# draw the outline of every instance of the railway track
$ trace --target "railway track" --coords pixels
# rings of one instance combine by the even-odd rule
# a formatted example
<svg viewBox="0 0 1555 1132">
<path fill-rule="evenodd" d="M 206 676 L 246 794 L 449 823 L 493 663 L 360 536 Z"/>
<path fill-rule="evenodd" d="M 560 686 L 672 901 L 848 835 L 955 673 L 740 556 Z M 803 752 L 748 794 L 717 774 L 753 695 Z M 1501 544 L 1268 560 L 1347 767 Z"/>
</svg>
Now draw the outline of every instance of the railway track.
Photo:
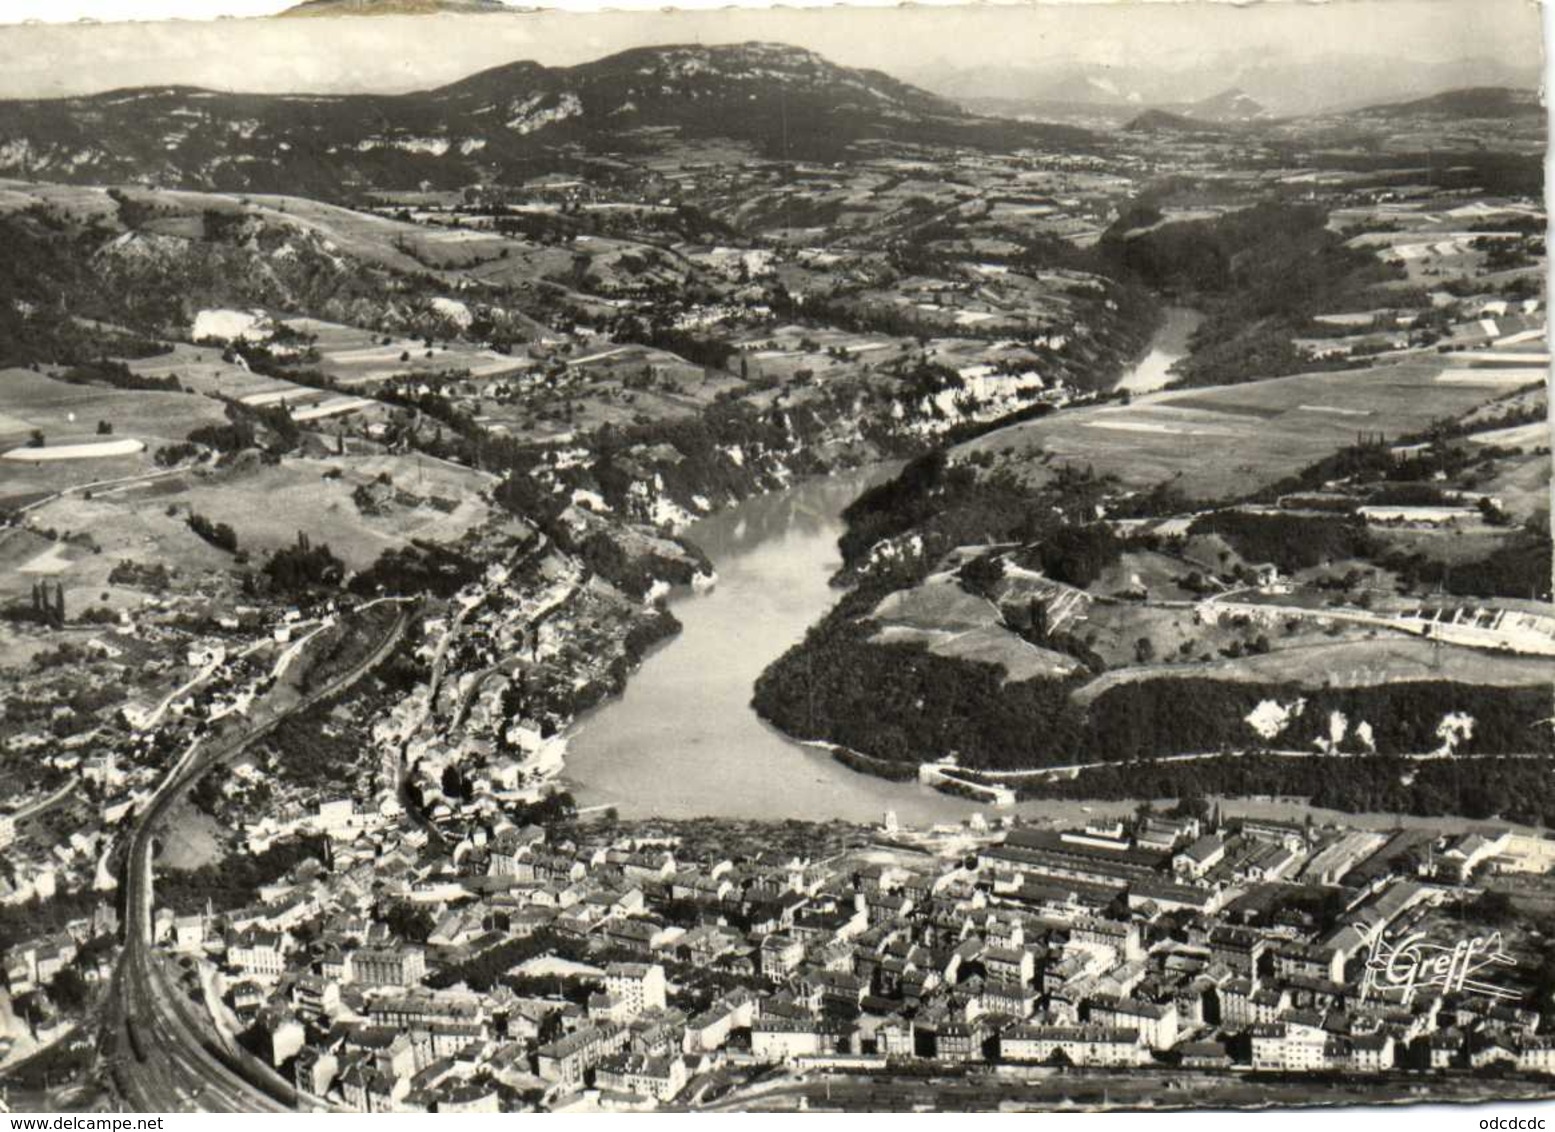
<svg viewBox="0 0 1555 1132">
<path fill-rule="evenodd" d="M 156 831 L 171 809 L 206 772 L 231 760 L 273 733 L 285 720 L 343 692 L 383 662 L 401 640 L 409 618 L 402 604 L 391 626 L 369 654 L 282 713 L 193 757 L 185 768 L 175 770 L 157 792 L 134 831 L 126 857 L 125 946 L 113 975 L 101 1047 L 109 1058 L 109 1077 L 127 1105 L 140 1111 L 287 1111 L 297 1107 L 296 1092 L 245 1062 L 246 1054 L 226 1049 L 205 1030 L 210 1021 L 195 1017 L 161 968 L 150 935 L 154 890 L 153 860 Z"/>
</svg>

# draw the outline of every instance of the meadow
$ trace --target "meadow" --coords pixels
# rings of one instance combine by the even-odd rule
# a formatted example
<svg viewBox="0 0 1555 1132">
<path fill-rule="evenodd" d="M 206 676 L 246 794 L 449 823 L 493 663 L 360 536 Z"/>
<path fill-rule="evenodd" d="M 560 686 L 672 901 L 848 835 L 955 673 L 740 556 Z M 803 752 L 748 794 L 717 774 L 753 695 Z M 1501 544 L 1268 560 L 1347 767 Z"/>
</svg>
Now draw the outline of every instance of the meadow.
<svg viewBox="0 0 1555 1132">
<path fill-rule="evenodd" d="M 286 327 L 312 337 L 321 359 L 311 365 L 344 386 L 369 386 L 398 375 L 435 374 L 452 370 L 467 371 L 474 377 L 489 377 L 518 370 L 529 363 L 523 354 L 508 355 L 467 343 L 436 340 L 429 347 L 424 339 L 400 335 L 386 335 L 380 332 L 311 318 L 285 319 Z"/>
<path fill-rule="evenodd" d="M 1073 698 L 1078 703 L 1088 703 L 1116 685 L 1141 679 L 1198 677 L 1237 682 L 1293 684 L 1307 689 L 1366 687 L 1384 683 L 1445 680 L 1509 687 L 1549 685 L 1552 669 L 1547 659 L 1494 653 L 1433 643 L 1399 633 L 1347 631 L 1334 638 L 1308 633 L 1297 642 L 1280 642 L 1268 653 L 1202 663 L 1133 665 L 1108 671 L 1075 691 Z"/>
<path fill-rule="evenodd" d="M 152 455 L 158 446 L 183 440 L 192 428 L 226 421 L 222 405 L 213 399 L 187 393 L 132 391 L 68 383 L 29 369 L 0 370 L 0 451 L 8 454 L 0 484 L 0 505 L 18 505 L 60 490 L 157 471 Z M 32 459 L 29 439 L 34 428 L 44 433 L 45 447 Z M 79 445 L 84 458 L 49 458 L 43 455 L 49 448 L 70 452 Z M 112 435 L 98 435 L 100 420 L 112 425 Z M 144 446 L 133 452 L 120 451 L 132 441 Z"/>
<path fill-rule="evenodd" d="M 136 609 L 145 596 L 142 590 L 113 584 L 109 579 L 118 562 L 166 563 L 187 580 L 209 571 L 230 571 L 238 564 L 233 555 L 210 545 L 191 530 L 187 519 L 192 512 L 234 527 L 240 551 L 258 568 L 269 553 L 293 545 L 299 531 L 308 533 L 315 545 L 327 544 L 350 570 L 369 567 L 385 549 L 402 547 L 415 537 L 451 544 L 493 515 L 481 493 L 493 485 L 495 477 L 427 457 L 339 456 L 324 460 L 288 456 L 280 465 L 263 465 L 252 452 L 226 468 L 182 471 L 112 489 L 63 495 L 36 508 L 29 517 L 35 529 L 57 531 L 59 542 L 25 529 L 0 530 L 0 602 L 25 600 L 35 579 L 64 586 L 73 615 L 91 604 L 117 609 Z M 383 504 L 368 514 L 352 498 L 359 486 L 376 485 L 387 474 L 395 486 L 382 492 Z"/>
<path fill-rule="evenodd" d="M 188 509 L 236 530 L 240 546 L 258 560 L 266 553 L 292 544 L 301 530 L 317 545 L 327 543 L 349 569 L 365 569 L 386 549 L 402 546 L 413 537 L 451 543 L 490 514 L 478 491 L 492 484 L 492 477 L 428 459 L 343 456 L 323 460 L 289 457 L 279 465 L 260 465 L 251 459 L 210 475 L 191 476 L 180 493 L 127 507 L 127 520 L 143 520 L 148 512 L 176 505 L 181 517 Z M 401 492 L 374 514 L 365 513 L 352 498 L 357 488 L 374 482 L 381 474 L 388 474 Z M 453 505 L 447 512 L 430 503 L 434 495 Z M 337 468 L 342 474 L 325 478 Z"/>
<path fill-rule="evenodd" d="M 965 592 L 950 575 L 934 575 L 915 587 L 888 595 L 871 614 L 871 619 L 881 626 L 870 642 L 882 644 L 920 644 L 936 655 L 1000 665 L 1010 681 L 1066 675 L 1078 668 L 1078 662 L 1067 655 L 1033 645 L 1005 627 L 998 611 L 985 599 Z"/>
<path fill-rule="evenodd" d="M 1008 452 L 1031 477 L 1041 476 L 1045 463 L 1071 463 L 1118 476 L 1126 484 L 1141 488 L 1172 481 L 1193 499 L 1237 498 L 1282 478 L 1355 441 L 1359 433 L 1393 438 L 1423 430 L 1436 421 L 1459 416 L 1529 381 L 1525 368 L 1470 368 L 1461 358 L 1449 364 L 1435 355 L 1416 355 L 1395 362 L 1357 370 L 1304 374 L 1231 386 L 1170 390 L 1120 403 L 1074 409 L 997 430 L 961 445 L 960 454 Z M 1474 381 L 1443 379 L 1444 374 L 1471 374 Z"/>
</svg>

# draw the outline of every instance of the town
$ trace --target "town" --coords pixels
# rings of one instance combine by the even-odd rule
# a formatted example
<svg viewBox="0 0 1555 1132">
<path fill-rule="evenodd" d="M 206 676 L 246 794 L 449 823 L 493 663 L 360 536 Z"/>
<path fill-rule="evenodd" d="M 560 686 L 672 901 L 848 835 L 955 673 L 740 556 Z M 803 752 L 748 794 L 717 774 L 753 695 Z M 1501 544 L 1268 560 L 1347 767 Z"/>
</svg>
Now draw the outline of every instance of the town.
<svg viewBox="0 0 1555 1132">
<path fill-rule="evenodd" d="M 520 59 L 398 93 L 240 94 L 179 83 L 0 100 L 0 817 L 0 1100 L 14 1110 L 485 1112 L 1218 1107 L 1530 1098 L 1555 1093 L 1555 804 L 1543 106 L 1508 73 L 1274 113 L 1242 91 L 1204 100 L 1013 101 L 996 116 L 798 45 L 716 39 L 551 65 Z"/>
<path fill-rule="evenodd" d="M 449 857 L 426 855 L 427 836 L 339 798 L 309 814 L 313 851 L 234 908 L 156 906 L 149 934 L 171 995 L 184 997 L 252 1089 L 291 1106 L 362 1111 L 479 1111 L 798 1103 L 816 1074 L 892 1073 L 913 1065 L 950 1075 L 982 1072 L 1008 1084 L 1029 1070 L 1061 1096 L 1067 1069 L 1171 1071 L 1209 1100 L 1262 1075 L 1320 1074 L 1351 1082 L 1433 1069 L 1461 1071 L 1465 1081 L 1555 1074 L 1555 1042 L 1541 1032 L 1540 1002 L 1553 978 L 1540 934 L 1523 925 L 1507 895 L 1548 886 L 1555 842 L 1501 828 L 1446 834 L 1419 825 L 1387 832 L 1226 816 L 1202 799 L 1072 829 L 1006 821 L 896 835 L 851 827 L 804 839 L 834 852 L 807 857 L 708 824 L 636 829 L 605 822 L 475 825 Z M 4 970 L 13 997 L 103 960 L 86 922 L 8 951 Z M 1405 982 L 1389 948 L 1453 947 L 1480 931 L 1485 960 Z M 198 1083 L 174 1077 L 168 1108 L 197 1101 Z M 136 1055 L 127 1047 L 112 1072 L 133 1074 Z M 133 1048 L 157 1058 L 151 1036 Z"/>
</svg>

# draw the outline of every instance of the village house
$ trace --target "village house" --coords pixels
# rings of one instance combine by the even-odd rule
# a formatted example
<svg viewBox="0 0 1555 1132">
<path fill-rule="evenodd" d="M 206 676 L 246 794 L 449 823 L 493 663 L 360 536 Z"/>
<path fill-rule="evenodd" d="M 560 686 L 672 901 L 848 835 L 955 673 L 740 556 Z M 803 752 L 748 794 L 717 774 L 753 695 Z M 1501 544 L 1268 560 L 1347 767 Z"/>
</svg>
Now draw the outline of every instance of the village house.
<svg viewBox="0 0 1555 1132">
<path fill-rule="evenodd" d="M 630 1036 L 626 1027 L 614 1024 L 587 1025 L 540 1048 L 537 1054 L 537 1072 L 542 1079 L 557 1085 L 565 1092 L 582 1088 L 585 1072 L 626 1046 Z"/>
<path fill-rule="evenodd" d="M 227 942 L 226 961 L 229 967 L 249 977 L 272 979 L 280 977 L 285 971 L 285 956 L 290 940 L 284 933 L 250 928 L 229 938 Z"/>
<path fill-rule="evenodd" d="M 1048 1063 L 1060 1056 L 1069 1063 L 1078 1066 L 1120 1067 L 1146 1064 L 1150 1059 L 1149 1051 L 1137 1030 L 1099 1025 L 1073 1027 L 1049 1025 L 1019 1026 L 1006 1031 L 999 1037 L 999 1052 L 1002 1059 L 1018 1063 Z"/>
<path fill-rule="evenodd" d="M 770 1015 L 765 1013 L 754 1020 L 751 1029 L 751 1051 L 754 1056 L 770 1061 L 789 1061 L 796 1057 L 819 1054 L 825 1051 L 827 1043 L 821 1024 L 813 1019 Z"/>
<path fill-rule="evenodd" d="M 1110 1028 L 1135 1030 L 1145 1044 L 1155 1050 L 1168 1050 L 1177 1042 L 1179 1019 L 1175 1003 L 1155 1004 L 1132 999 L 1103 997 L 1092 1000 L 1086 1004 L 1088 1020 L 1094 1024 Z"/>
<path fill-rule="evenodd" d="M 1274 1022 L 1254 1025 L 1250 1030 L 1251 1044 L 1251 1065 L 1254 1070 L 1274 1072 L 1312 1072 L 1324 1070 L 1329 1065 L 1327 1048 L 1328 1036 L 1321 1027 L 1294 1022 Z"/>
<path fill-rule="evenodd" d="M 679 1055 L 653 1056 L 637 1053 L 619 1053 L 600 1062 L 596 1074 L 596 1085 L 602 1089 L 610 1089 L 645 1096 L 662 1103 L 670 1100 L 684 1088 L 687 1080 L 686 1063 Z"/>
<path fill-rule="evenodd" d="M 425 951 L 421 948 L 409 944 L 378 948 L 360 948 L 348 954 L 343 981 L 368 986 L 410 987 L 419 985 L 426 972 Z"/>
</svg>

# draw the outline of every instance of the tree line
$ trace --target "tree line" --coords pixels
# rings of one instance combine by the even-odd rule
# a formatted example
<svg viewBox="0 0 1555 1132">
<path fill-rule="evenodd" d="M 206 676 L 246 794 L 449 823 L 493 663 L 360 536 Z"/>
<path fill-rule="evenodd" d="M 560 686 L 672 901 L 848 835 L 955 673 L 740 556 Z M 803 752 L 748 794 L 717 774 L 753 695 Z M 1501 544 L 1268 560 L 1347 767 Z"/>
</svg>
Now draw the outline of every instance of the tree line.
<svg viewBox="0 0 1555 1132">
<path fill-rule="evenodd" d="M 758 678 L 753 703 L 764 719 L 795 737 L 831 741 L 875 758 L 916 764 L 955 752 L 964 765 L 1003 770 L 1097 762 L 1126 763 L 1184 753 L 1256 748 L 1267 743 L 1246 720 L 1263 701 L 1305 705 L 1275 740 L 1281 748 L 1312 750 L 1327 737 L 1334 712 L 1371 728 L 1370 748 L 1351 732 L 1350 748 L 1385 755 L 1420 753 L 1442 746 L 1437 729 L 1446 714 L 1459 712 L 1474 719 L 1473 736 L 1459 742 L 1459 752 L 1477 754 L 1550 752 L 1552 747 L 1548 689 L 1422 681 L 1353 688 L 1309 689 L 1295 684 L 1170 677 L 1132 681 L 1109 688 L 1083 708 L 1070 698 L 1086 677 L 1006 682 L 1003 666 L 938 656 L 917 645 L 875 643 L 867 611 L 878 595 L 856 590 Z"/>
<path fill-rule="evenodd" d="M 1316 755 L 1301 759 L 1249 752 L 1186 762 L 1137 761 L 1087 769 L 1076 776 L 1025 782 L 1018 789 L 1022 799 L 1106 800 L 1171 797 L 1179 794 L 1230 797 L 1272 796 L 1304 799 L 1313 806 L 1354 813 L 1394 813 L 1428 816 L 1458 815 L 1477 820 L 1495 818 L 1555 829 L 1555 780 L 1549 760 L 1486 757 L 1467 762 L 1451 761 L 1416 762 L 1388 756 L 1359 759 Z"/>
</svg>

